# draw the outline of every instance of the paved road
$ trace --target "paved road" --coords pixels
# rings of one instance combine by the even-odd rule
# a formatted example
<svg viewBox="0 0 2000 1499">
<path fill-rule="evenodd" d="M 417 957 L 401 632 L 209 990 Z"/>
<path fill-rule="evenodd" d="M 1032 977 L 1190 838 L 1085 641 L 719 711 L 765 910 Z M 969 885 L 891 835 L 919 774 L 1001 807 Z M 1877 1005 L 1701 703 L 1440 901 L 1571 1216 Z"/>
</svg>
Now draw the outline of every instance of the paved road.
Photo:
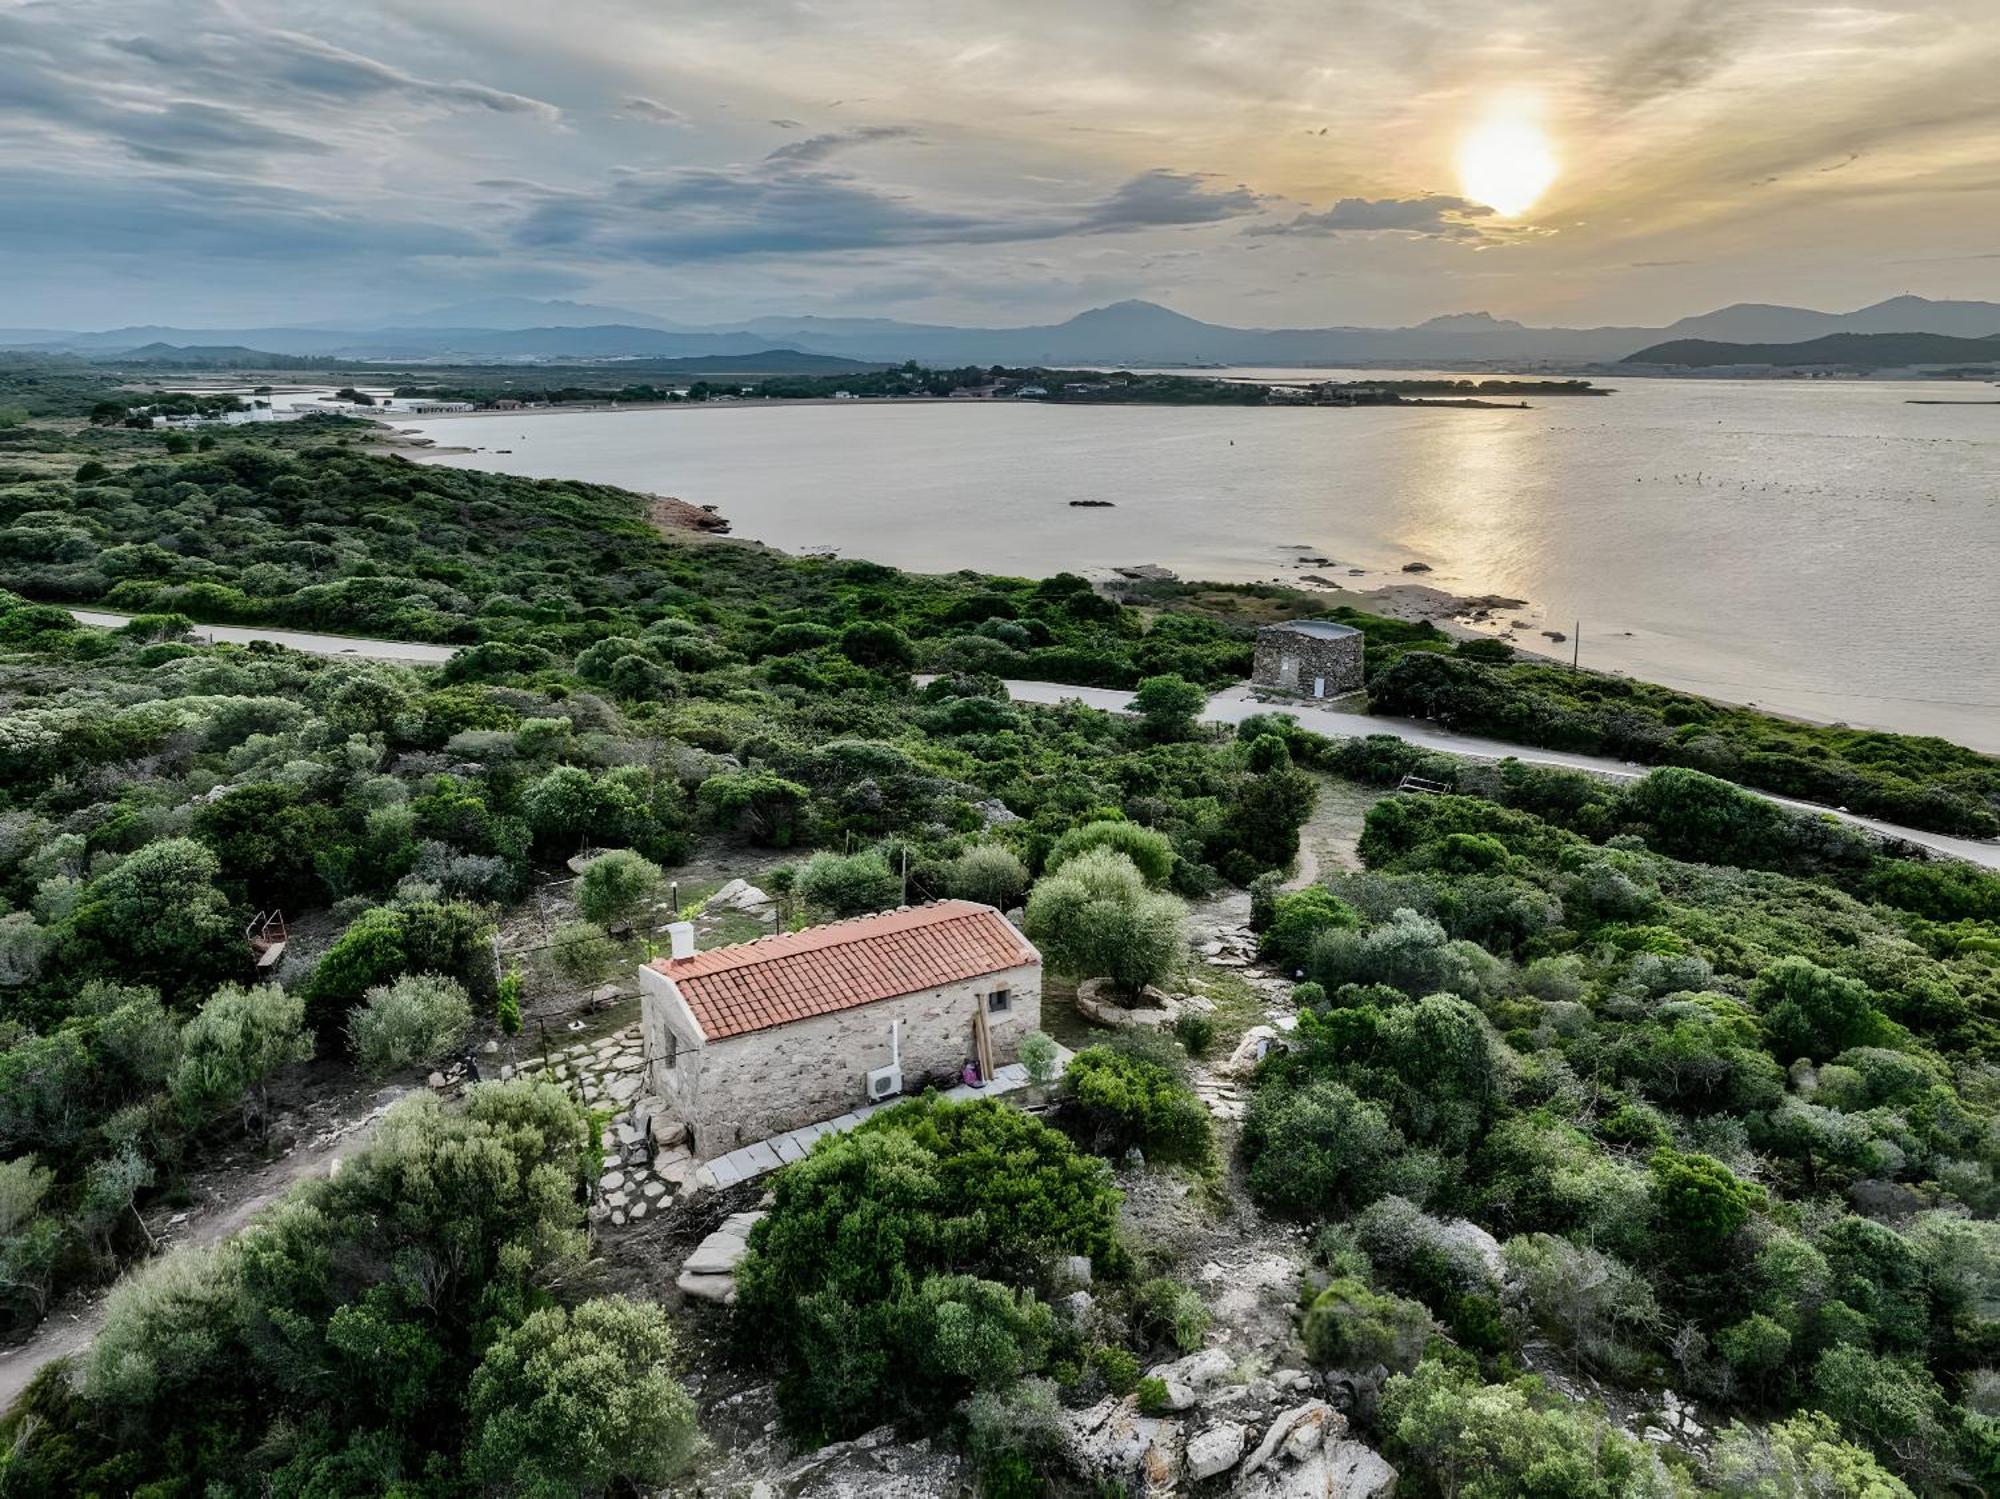
<svg viewBox="0 0 2000 1499">
<path fill-rule="evenodd" d="M 350 655 L 368 659 L 417 664 L 441 664 L 449 660 L 459 647 L 409 642 L 377 640 L 270 628 L 197 625 L 192 632 L 196 640 L 212 643 L 248 644 L 254 641 L 269 641 L 312 654 L 329 655 Z M 119 628 L 130 621 L 129 615 L 94 610 L 72 609 L 71 614 L 82 624 L 105 628 Z"/>
<path fill-rule="evenodd" d="M 1204 717 L 1209 721 L 1233 725 L 1261 712 L 1291 712 L 1316 733 L 1343 737 L 1388 734 L 1429 749 L 1469 757 L 1487 759 L 1514 758 L 1524 762 L 1580 770 L 1621 779 L 1639 779 L 1652 768 L 1611 759 L 1517 745 L 1451 732 L 1425 722 L 1339 711 L 1305 702 L 1281 705 L 1256 699 L 1247 686 L 1222 690 L 1210 699 Z M 1990 868 L 2000 869 L 2000 842 L 1983 841 L 1911 829 L 1839 810 L 1756 791 L 1767 800 L 1801 811 L 1829 815 L 1856 826 Z M 1112 712 L 1128 712 L 1131 694 L 1125 690 L 1082 687 L 1047 682 L 1008 680 L 1004 684 L 1015 701 L 1049 704 L 1072 700 Z"/>
<path fill-rule="evenodd" d="M 1205 710 L 1206 720 L 1230 725 L 1261 712 L 1296 712 L 1307 726 L 1332 737 L 1390 734 L 1429 749 L 1476 758 L 1508 758 L 1634 780 L 1648 773 L 1650 768 L 1612 759 L 1523 746 L 1456 733 L 1419 721 L 1367 715 L 1314 706 L 1308 701 L 1279 705 L 1257 699 L 1245 685 L 1217 692 Z M 455 647 L 247 627 L 197 626 L 196 637 L 225 644 L 267 640 L 311 653 L 439 665 L 455 654 Z M 1986 867 L 2000 869 L 2000 842 L 1975 840 L 1911 829 L 1860 815 L 1746 788 L 1770 801 L 1806 812 L 1823 813 L 1854 825 Z M 1010 679 L 1004 684 L 1015 701 L 1050 704 L 1073 700 L 1110 712 L 1129 712 L 1129 691 Z M 81 623 L 113 629 L 125 624 L 131 616 L 92 610 L 70 611 Z"/>
</svg>

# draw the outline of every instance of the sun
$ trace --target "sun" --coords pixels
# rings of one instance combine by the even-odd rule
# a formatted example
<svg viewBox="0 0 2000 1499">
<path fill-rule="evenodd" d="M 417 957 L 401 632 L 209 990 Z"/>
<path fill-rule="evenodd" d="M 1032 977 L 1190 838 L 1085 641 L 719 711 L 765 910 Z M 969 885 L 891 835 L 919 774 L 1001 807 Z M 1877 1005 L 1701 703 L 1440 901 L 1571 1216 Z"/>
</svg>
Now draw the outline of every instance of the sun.
<svg viewBox="0 0 2000 1499">
<path fill-rule="evenodd" d="M 1533 207 L 1558 176 L 1559 166 L 1552 146 L 1532 109 L 1517 103 L 1496 108 L 1463 136 L 1456 163 L 1463 195 L 1509 218 L 1519 217 Z"/>
</svg>

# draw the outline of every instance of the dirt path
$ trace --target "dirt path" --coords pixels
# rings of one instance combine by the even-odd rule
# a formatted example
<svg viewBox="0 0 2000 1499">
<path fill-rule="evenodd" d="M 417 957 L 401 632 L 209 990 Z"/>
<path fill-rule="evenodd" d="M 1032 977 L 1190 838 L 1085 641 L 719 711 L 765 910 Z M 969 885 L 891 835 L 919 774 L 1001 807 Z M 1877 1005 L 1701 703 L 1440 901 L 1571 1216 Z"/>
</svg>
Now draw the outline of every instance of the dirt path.
<svg viewBox="0 0 2000 1499">
<path fill-rule="evenodd" d="M 366 1113 L 329 1126 L 280 1158 L 247 1172 L 227 1168 L 192 1181 L 195 1205 L 148 1223 L 162 1249 L 212 1245 L 232 1235 L 301 1180 L 327 1174 L 336 1160 L 356 1153 L 390 1106 L 412 1089 L 398 1086 L 375 1094 Z M 35 1374 L 52 1361 L 87 1349 L 102 1323 L 111 1288 L 106 1288 L 89 1301 L 72 1301 L 55 1309 L 26 1342 L 0 1353 L 0 1411 L 11 1405 Z"/>
</svg>

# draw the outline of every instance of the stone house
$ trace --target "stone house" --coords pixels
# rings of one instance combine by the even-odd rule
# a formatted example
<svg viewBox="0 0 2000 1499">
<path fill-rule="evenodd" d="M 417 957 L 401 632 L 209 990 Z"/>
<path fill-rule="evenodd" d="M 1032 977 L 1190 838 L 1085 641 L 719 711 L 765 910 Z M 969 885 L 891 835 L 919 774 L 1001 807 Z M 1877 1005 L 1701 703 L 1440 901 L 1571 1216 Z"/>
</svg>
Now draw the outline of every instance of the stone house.
<svg viewBox="0 0 2000 1499">
<path fill-rule="evenodd" d="M 694 953 L 690 928 L 675 933 L 675 954 L 640 968 L 641 1030 L 648 1062 L 648 1086 L 668 1114 L 687 1123 L 696 1160 L 705 1160 L 760 1140 L 958 1075 L 968 1059 L 978 1062 L 983 1077 L 1018 1058 L 1020 1039 L 1040 1024 L 1041 957 L 1023 935 L 992 907 L 949 899 Z"/>
<path fill-rule="evenodd" d="M 1262 689 L 1314 698 L 1335 697 L 1363 686 L 1363 634 L 1354 627 L 1328 620 L 1301 620 L 1263 626 L 1258 629 L 1253 660 L 1252 685 Z"/>
</svg>

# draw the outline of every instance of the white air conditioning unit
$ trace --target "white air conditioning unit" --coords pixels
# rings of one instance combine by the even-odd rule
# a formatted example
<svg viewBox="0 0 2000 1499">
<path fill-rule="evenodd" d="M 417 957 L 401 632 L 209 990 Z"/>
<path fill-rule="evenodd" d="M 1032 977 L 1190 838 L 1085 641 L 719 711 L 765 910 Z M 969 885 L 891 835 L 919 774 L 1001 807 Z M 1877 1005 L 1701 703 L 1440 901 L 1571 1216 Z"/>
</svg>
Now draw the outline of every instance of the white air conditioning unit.
<svg viewBox="0 0 2000 1499">
<path fill-rule="evenodd" d="M 866 1080 L 868 1097 L 871 1102 L 879 1102 L 899 1096 L 904 1088 L 900 1066 L 893 1065 L 868 1071 Z"/>
</svg>

